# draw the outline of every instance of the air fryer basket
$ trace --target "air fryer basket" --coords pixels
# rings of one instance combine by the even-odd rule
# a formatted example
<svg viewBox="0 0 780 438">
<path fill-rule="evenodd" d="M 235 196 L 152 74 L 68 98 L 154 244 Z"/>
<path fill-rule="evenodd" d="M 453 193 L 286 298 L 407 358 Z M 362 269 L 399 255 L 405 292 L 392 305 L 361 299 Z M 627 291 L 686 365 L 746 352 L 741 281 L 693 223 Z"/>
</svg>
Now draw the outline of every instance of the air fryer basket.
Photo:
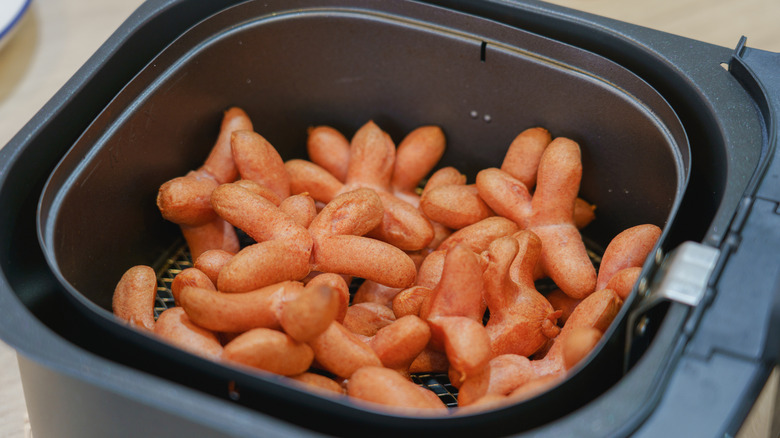
<svg viewBox="0 0 780 438">
<path fill-rule="evenodd" d="M 511 138 L 526 127 L 540 125 L 581 142 L 585 169 L 581 195 L 598 206 L 598 220 L 584 231 L 594 246 L 604 246 L 615 233 L 633 224 L 651 222 L 665 227 L 660 250 L 671 250 L 686 239 L 720 247 L 736 217 L 751 221 L 743 193 L 759 186 L 754 176 L 774 150 L 760 113 L 773 103 L 759 100 L 750 73 L 728 72 L 717 65 L 730 59 L 732 51 L 537 3 L 440 2 L 436 5 L 403 1 L 246 2 L 194 6 L 185 1 L 148 2 L 69 86 L 29 127 L 36 135 L 19 136 L 4 150 L 19 150 L 0 188 L 4 204 L 15 207 L 4 221 L 8 246 L 3 256 L 3 271 L 17 300 L 1 297 L 32 320 L 21 320 L 61 355 L 45 357 L 53 372 L 22 357 L 24 381 L 66 373 L 70 389 L 82 382 L 87 398 L 114 395 L 113 406 L 130 409 L 127 415 L 154 419 L 150 405 L 173 415 L 175 423 L 210 436 L 245 434 L 258 424 L 266 434 L 305 433 L 304 429 L 342 435 L 371 434 L 473 432 L 498 436 L 533 429 L 540 434 L 578 433 L 597 436 L 634 431 L 662 398 L 668 372 L 693 329 L 682 325 L 698 310 L 674 303 L 651 308 L 648 329 L 640 335 L 624 375 L 625 338 L 636 335 L 627 317 L 637 298 L 632 296 L 590 361 L 556 388 L 525 403 L 478 414 L 436 418 L 400 417 L 359 407 L 288 386 L 275 377 L 245 372 L 188 355 L 115 322 L 110 313 L 110 295 L 121 273 L 132 264 L 163 265 L 164 257 L 180 246 L 177 228 L 161 219 L 153 201 L 160 183 L 200 165 L 215 137 L 222 108 L 241 105 L 284 158 L 303 157 L 306 126 L 329 123 L 349 134 L 371 118 L 396 139 L 415 127 L 428 122 L 444 127 L 449 147 L 440 165 L 454 165 L 472 177 L 480 168 L 498 165 Z M 60 157 L 41 197 L 39 223 L 43 254 L 35 246 L 35 229 L 11 215 L 33 218 L 31 201 Z M 34 425 L 36 406 L 49 406 L 67 396 L 63 389 L 43 397 L 39 385 L 24 383 Z M 214 405 L 213 415 L 187 406 L 180 409 L 166 390 Z M 57 140 L 57 128 L 66 126 L 62 114 L 80 102 L 84 107 L 73 116 L 80 128 Z M 7 189 L 24 175 L 37 179 L 24 193 Z M 76 363 L 85 361 L 104 380 L 85 378 Z M 766 369 L 760 368 L 744 378 L 757 383 Z M 220 413 L 228 411 L 235 424 L 220 425 Z M 33 357 L 43 354 L 28 346 L 19 349 Z M 648 261 L 646 277 L 658 267 Z M 108 420 L 94 429 L 111 428 Z"/>
<path fill-rule="evenodd" d="M 621 230 L 640 223 L 665 224 L 680 196 L 687 171 L 688 149 L 683 129 L 665 101 L 640 79 L 607 60 L 539 37 L 454 14 L 439 22 L 417 18 L 415 7 L 405 7 L 403 13 L 330 7 L 267 14 L 260 3 L 248 3 L 229 9 L 199 24 L 161 54 L 131 82 L 69 152 L 53 174 L 41 201 L 43 240 L 52 268 L 88 314 L 103 314 L 107 326 L 118 325 L 108 314 L 113 287 L 124 270 L 135 264 L 153 264 L 167 248 L 176 243 L 179 233 L 161 218 L 153 201 L 160 184 L 199 165 L 215 137 L 222 109 L 232 104 L 244 108 L 255 122 L 255 128 L 277 148 L 284 159 L 304 156 L 306 127 L 325 123 L 350 134 L 368 119 L 373 119 L 396 139 L 420 124 L 441 125 L 449 142 L 440 166 L 453 165 L 473 179 L 479 169 L 498 166 L 509 143 L 519 131 L 535 125 L 545 126 L 556 136 L 570 136 L 582 144 L 585 172 L 581 195 L 598 206 L 599 218 L 586 235 L 602 247 Z M 611 379 L 600 366 L 601 381 L 617 379 L 622 361 L 615 359 Z M 469 35 L 459 30 L 459 19 L 469 22 Z M 113 236 L 109 239 L 84 239 L 89 236 Z M 241 398 L 250 397 L 244 382 Z M 369 41 L 355 35 L 374 34 Z"/>
</svg>

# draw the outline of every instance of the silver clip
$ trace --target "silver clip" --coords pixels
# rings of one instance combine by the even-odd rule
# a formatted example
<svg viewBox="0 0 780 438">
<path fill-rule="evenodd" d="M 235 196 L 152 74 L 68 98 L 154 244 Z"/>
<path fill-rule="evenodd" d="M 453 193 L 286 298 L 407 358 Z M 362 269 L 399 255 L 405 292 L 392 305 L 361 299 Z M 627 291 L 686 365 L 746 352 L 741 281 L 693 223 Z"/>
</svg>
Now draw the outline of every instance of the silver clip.
<svg viewBox="0 0 780 438">
<path fill-rule="evenodd" d="M 682 303 L 694 307 L 698 305 L 706 291 L 708 282 L 720 254 L 720 249 L 693 242 L 684 242 L 665 258 L 647 288 L 643 291 L 644 297 L 639 305 L 635 310 L 635 313 L 643 313 L 662 301 L 672 301 Z"/>
<path fill-rule="evenodd" d="M 673 301 L 693 307 L 698 305 L 706 292 L 709 281 L 720 255 L 720 249 L 693 242 L 684 242 L 676 248 L 665 257 L 659 249 L 655 256 L 655 262 L 658 269 L 649 281 L 642 279 L 637 287 L 639 303 L 629 314 L 626 344 L 625 366 L 628 367 L 629 355 L 635 337 L 642 337 L 649 323 L 646 315 L 648 311 L 663 302 Z"/>
</svg>

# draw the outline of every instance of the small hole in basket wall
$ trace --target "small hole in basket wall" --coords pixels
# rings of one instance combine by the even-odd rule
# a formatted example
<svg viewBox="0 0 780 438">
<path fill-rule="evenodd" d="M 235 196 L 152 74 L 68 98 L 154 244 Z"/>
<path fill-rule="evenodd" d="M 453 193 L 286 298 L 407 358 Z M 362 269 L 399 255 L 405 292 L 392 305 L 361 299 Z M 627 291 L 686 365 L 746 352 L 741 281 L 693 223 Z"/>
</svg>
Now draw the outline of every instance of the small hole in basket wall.
<svg viewBox="0 0 780 438">
<path fill-rule="evenodd" d="M 230 399 L 234 401 L 238 401 L 240 398 L 240 393 L 235 383 L 235 381 L 230 381 L 228 384 L 228 395 Z"/>
<path fill-rule="evenodd" d="M 720 65 L 724 70 L 729 71 L 729 63 L 727 62 L 721 62 Z"/>
<path fill-rule="evenodd" d="M 480 60 L 481 62 L 485 62 L 486 60 L 486 49 L 487 43 L 484 41 L 482 41 L 480 49 Z"/>
</svg>

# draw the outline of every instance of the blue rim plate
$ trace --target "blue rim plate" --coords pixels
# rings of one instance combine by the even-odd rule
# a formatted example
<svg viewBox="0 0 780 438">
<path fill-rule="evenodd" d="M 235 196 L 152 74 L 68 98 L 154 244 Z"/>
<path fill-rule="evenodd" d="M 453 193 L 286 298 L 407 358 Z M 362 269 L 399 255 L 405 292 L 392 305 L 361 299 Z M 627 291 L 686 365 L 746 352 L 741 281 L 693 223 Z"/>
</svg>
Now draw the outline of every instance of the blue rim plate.
<svg viewBox="0 0 780 438">
<path fill-rule="evenodd" d="M 24 15 L 27 11 L 32 0 L 2 0 L 0 3 L 0 49 L 11 36 Z"/>
</svg>

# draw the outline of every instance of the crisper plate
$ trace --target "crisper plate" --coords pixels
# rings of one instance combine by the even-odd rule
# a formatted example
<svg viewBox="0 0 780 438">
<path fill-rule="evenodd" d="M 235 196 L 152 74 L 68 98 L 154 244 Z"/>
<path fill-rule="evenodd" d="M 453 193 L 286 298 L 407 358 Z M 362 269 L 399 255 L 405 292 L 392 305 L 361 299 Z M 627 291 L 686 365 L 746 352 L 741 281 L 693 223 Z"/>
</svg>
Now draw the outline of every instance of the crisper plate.
<svg viewBox="0 0 780 438">
<path fill-rule="evenodd" d="M 176 306 L 175 300 L 171 289 L 174 278 L 182 271 L 194 266 L 190 252 L 185 243 L 175 248 L 168 255 L 161 258 L 161 265 L 156 267 L 157 289 L 153 311 L 156 320 L 163 311 Z M 433 392 L 448 408 L 457 408 L 459 389 L 452 385 L 447 373 L 427 372 L 429 373 L 413 373 L 409 376 L 414 383 Z M 545 294 L 553 290 L 556 286 L 548 278 L 537 281 L 536 288 L 540 293 Z M 588 247 L 588 254 L 593 264 L 598 268 L 603 250 Z M 354 279 L 350 287 L 350 301 L 359 287 L 361 279 Z"/>
<path fill-rule="evenodd" d="M 156 320 L 163 311 L 176 306 L 171 286 L 176 275 L 185 269 L 193 267 L 193 261 L 186 245 L 182 245 L 171 252 L 163 261 L 161 266 L 156 269 L 157 279 L 157 292 L 153 311 Z M 446 406 L 452 408 L 457 407 L 457 400 L 458 390 L 450 382 L 446 373 L 415 373 L 410 376 L 414 383 L 435 393 Z M 352 284 L 349 289 L 352 296 L 357 288 L 357 284 Z"/>
</svg>

